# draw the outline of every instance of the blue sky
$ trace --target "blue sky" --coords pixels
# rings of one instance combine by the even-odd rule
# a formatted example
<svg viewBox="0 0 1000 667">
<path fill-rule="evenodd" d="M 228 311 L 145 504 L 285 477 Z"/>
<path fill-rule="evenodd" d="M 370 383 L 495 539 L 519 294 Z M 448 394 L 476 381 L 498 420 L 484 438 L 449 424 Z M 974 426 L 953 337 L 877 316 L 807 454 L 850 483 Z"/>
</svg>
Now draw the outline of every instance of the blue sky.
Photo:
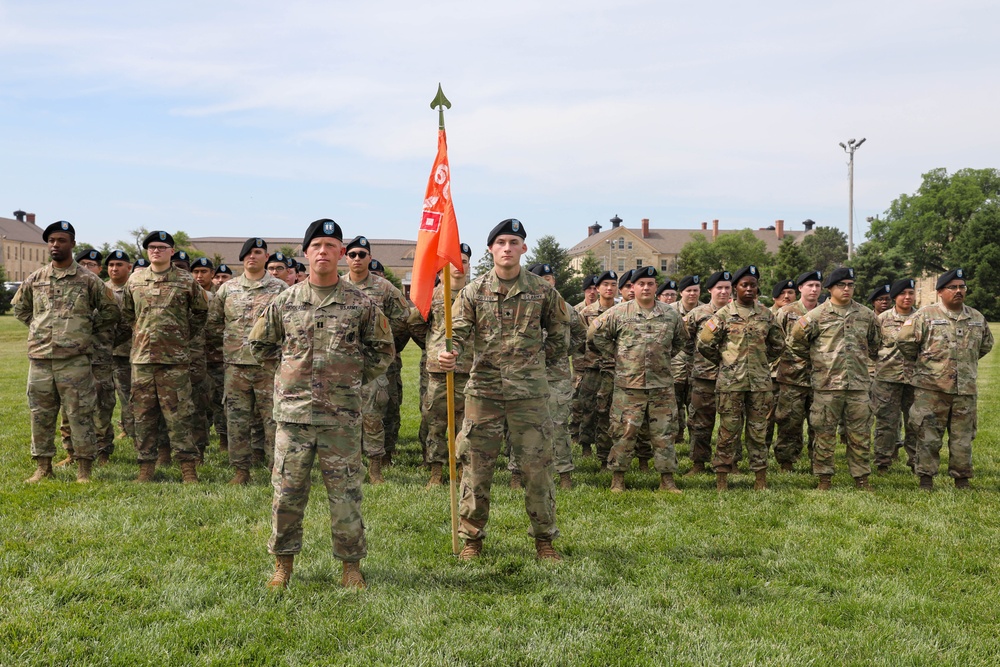
<svg viewBox="0 0 1000 667">
<path fill-rule="evenodd" d="M 723 228 L 762 227 L 780 218 L 793 230 L 806 218 L 847 230 L 847 158 L 837 143 L 866 136 L 855 162 L 855 243 L 862 241 L 866 216 L 881 214 L 898 194 L 916 190 L 922 173 L 934 168 L 997 167 L 1000 133 L 995 131 L 1000 54 L 995 37 L 1000 5 L 983 1 L 686 3 L 666 2 L 314 2 L 73 2 L 0 0 L 0 215 L 19 209 L 37 213 L 40 223 L 69 219 L 89 243 L 115 242 L 139 225 L 202 236 L 300 235 L 311 220 L 332 216 L 349 235 L 414 239 L 436 142 L 437 115 L 428 107 L 440 80 L 454 107 L 446 115 L 456 208 L 463 239 L 482 249 L 487 231 L 502 218 L 519 217 L 532 238 L 551 233 L 567 248 L 582 238 L 589 224 L 619 215 L 632 227 L 648 216 L 653 227 L 690 228 L 717 217 Z"/>
</svg>

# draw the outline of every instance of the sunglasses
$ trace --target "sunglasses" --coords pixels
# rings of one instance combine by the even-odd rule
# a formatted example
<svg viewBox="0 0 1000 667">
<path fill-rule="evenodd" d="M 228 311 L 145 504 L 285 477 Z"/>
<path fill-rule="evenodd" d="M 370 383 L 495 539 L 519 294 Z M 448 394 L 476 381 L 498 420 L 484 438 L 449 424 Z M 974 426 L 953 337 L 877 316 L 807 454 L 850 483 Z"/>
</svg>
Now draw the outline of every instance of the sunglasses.
<svg viewBox="0 0 1000 667">
<path fill-rule="evenodd" d="M 357 251 L 354 251 L 347 253 L 347 256 L 352 259 L 366 258 L 369 256 L 367 252 Z"/>
</svg>

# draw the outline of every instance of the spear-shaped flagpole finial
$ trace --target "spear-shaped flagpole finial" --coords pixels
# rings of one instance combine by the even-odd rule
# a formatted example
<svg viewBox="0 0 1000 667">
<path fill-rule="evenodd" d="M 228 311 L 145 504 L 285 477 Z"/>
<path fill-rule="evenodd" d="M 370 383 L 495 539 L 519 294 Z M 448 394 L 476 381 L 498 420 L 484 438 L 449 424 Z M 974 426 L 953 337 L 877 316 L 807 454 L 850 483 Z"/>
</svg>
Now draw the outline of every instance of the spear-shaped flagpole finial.
<svg viewBox="0 0 1000 667">
<path fill-rule="evenodd" d="M 446 108 L 451 109 L 451 104 L 444 94 L 440 82 L 439 84 L 437 93 L 430 105 L 432 109 L 436 108 L 439 112 L 439 129 L 443 130 L 445 128 L 444 121 L 444 109 Z"/>
</svg>

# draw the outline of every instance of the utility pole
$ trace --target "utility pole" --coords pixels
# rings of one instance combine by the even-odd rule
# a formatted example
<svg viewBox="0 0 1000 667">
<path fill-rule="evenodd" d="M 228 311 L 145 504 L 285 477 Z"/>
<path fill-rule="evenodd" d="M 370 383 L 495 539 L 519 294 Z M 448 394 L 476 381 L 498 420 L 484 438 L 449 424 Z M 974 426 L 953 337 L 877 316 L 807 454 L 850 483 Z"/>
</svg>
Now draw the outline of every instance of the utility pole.
<svg viewBox="0 0 1000 667">
<path fill-rule="evenodd" d="M 848 141 L 846 145 L 842 142 L 839 144 L 849 156 L 849 213 L 848 236 L 848 261 L 853 257 L 853 211 L 854 207 L 853 196 L 854 152 L 866 141 L 865 137 L 858 141 L 852 138 Z"/>
</svg>

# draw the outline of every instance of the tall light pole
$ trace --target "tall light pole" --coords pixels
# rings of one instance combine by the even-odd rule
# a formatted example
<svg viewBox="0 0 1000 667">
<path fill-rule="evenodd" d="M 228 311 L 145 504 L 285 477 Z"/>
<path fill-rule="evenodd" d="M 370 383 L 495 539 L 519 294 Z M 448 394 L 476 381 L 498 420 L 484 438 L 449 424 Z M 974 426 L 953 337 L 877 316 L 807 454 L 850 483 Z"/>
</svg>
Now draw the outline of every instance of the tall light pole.
<svg viewBox="0 0 1000 667">
<path fill-rule="evenodd" d="M 849 214 L 848 237 L 848 259 L 850 260 L 853 256 L 853 194 L 854 152 L 866 141 L 865 137 L 858 141 L 852 138 L 848 141 L 846 145 L 842 142 L 839 144 L 849 156 Z"/>
</svg>

